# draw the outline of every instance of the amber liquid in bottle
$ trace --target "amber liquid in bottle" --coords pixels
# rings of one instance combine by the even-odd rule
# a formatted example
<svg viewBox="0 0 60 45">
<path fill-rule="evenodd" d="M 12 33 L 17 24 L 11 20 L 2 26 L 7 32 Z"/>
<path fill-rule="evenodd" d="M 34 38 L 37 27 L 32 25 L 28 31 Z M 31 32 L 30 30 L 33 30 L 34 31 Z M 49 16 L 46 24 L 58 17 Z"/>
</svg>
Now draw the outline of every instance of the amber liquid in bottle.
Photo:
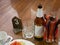
<svg viewBox="0 0 60 45">
<path fill-rule="evenodd" d="M 38 6 L 37 14 L 36 18 L 34 22 L 35 28 L 35 34 L 34 38 L 39 41 L 42 41 L 43 39 L 43 31 L 44 33 L 43 24 L 43 17 L 42 6 Z"/>
</svg>

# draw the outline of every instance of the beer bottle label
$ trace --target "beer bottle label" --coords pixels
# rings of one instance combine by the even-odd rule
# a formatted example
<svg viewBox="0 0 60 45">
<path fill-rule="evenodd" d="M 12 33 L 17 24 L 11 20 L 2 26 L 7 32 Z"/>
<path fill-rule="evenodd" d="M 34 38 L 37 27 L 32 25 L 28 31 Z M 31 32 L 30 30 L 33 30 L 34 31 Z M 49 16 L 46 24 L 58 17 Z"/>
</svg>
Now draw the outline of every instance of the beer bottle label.
<svg viewBox="0 0 60 45">
<path fill-rule="evenodd" d="M 44 33 L 43 29 L 43 26 L 39 26 L 35 25 L 35 36 L 39 38 L 43 36 L 43 31 Z"/>
</svg>

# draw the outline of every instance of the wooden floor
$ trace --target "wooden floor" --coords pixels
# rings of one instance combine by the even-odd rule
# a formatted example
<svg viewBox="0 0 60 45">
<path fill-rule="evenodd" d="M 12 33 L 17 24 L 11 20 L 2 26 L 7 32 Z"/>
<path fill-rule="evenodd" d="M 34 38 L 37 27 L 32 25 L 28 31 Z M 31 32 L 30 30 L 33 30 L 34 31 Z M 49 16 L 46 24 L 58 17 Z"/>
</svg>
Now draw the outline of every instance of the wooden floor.
<svg viewBox="0 0 60 45">
<path fill-rule="evenodd" d="M 60 4 L 59 2 L 60 0 L 57 1 L 59 3 L 56 3 L 56 0 L 49 0 L 49 1 L 48 0 L 29 0 L 27 1 L 27 0 L 0 0 L 0 32 L 1 30 L 6 31 L 8 33 L 8 35 L 10 35 L 13 36 L 13 38 L 20 38 L 19 35 L 16 35 L 13 33 L 13 26 L 12 26 L 12 22 L 11 21 L 13 17 L 16 16 L 22 19 L 22 22 L 25 22 L 27 20 L 31 19 L 31 9 L 33 9 L 33 11 L 36 11 L 37 7 L 41 3 L 43 5 L 44 9 L 46 9 L 47 12 L 50 12 L 53 9 L 55 10 L 58 17 L 60 18 L 60 8 L 58 4 Z M 35 17 L 35 14 L 32 16 L 33 20 L 34 20 Z M 48 8 L 48 6 L 52 8 Z M 48 9 L 52 9 L 48 11 Z M 59 29 L 59 32 L 60 32 L 60 29 Z M 46 6 L 45 8 L 44 6 Z M 60 28 L 60 25 L 59 28 Z M 56 4 L 56 6 L 55 5 Z M 56 8 L 54 9 L 54 8 Z M 49 3 L 50 2 L 50 3 Z M 48 3 L 48 4 L 47 4 Z M 47 6 L 46 6 L 47 5 Z M 57 5 L 58 5 L 58 6 Z M 51 7 L 52 6 L 52 7 Z M 56 6 L 57 6 L 57 7 Z M 55 9 L 56 9 L 56 10 Z M 13 35 L 12 35 L 13 34 Z"/>
</svg>

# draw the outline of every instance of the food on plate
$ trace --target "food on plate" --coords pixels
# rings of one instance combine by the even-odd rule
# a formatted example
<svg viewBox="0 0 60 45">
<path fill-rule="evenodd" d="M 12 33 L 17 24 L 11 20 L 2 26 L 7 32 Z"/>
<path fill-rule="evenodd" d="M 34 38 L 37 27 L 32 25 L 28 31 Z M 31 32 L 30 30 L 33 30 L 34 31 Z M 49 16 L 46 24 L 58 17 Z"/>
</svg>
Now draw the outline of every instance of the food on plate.
<svg viewBox="0 0 60 45">
<path fill-rule="evenodd" d="M 25 45 L 24 42 L 22 42 L 14 41 L 14 42 L 9 45 Z"/>
</svg>

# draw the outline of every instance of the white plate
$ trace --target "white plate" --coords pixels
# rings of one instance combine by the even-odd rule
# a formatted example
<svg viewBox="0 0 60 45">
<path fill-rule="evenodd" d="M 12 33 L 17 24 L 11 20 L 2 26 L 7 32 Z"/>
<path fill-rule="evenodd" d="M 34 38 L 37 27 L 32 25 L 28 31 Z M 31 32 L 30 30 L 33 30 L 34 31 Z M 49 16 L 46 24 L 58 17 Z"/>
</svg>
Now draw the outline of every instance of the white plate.
<svg viewBox="0 0 60 45">
<path fill-rule="evenodd" d="M 15 39 L 17 40 L 13 40 L 13 41 L 9 43 L 9 45 L 15 41 L 22 42 L 25 44 L 23 45 L 35 45 L 35 44 L 27 40 L 21 39 Z"/>
</svg>

